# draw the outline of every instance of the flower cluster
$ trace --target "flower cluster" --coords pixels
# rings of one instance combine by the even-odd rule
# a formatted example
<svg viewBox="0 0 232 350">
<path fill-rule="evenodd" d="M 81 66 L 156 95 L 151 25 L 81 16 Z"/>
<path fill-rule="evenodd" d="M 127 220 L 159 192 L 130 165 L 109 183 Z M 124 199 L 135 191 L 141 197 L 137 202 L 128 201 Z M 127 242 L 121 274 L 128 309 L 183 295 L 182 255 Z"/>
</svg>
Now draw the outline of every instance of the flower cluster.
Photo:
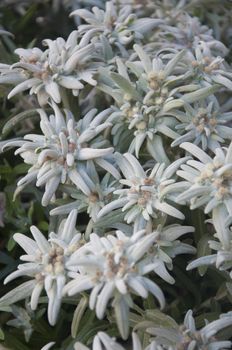
<svg viewBox="0 0 232 350">
<path fill-rule="evenodd" d="M 145 140 L 147 150 L 154 159 L 160 162 L 169 162 L 163 143 L 164 136 L 175 140 L 179 138 L 177 121 L 179 118 L 178 107 L 188 106 L 188 102 L 192 103 L 206 98 L 223 86 L 230 87 L 231 81 L 226 77 L 222 77 L 222 73 L 230 78 L 230 73 L 226 73 L 225 68 L 202 74 L 194 70 L 192 66 L 193 59 L 190 53 L 185 50 L 178 52 L 172 50 L 167 54 L 163 54 L 159 57 L 148 54 L 140 45 L 134 45 L 134 50 L 140 61 L 130 59 L 125 65 L 121 60 L 117 59 L 117 72 L 110 72 L 105 69 L 101 69 L 103 80 L 97 87 L 112 96 L 116 100 L 117 107 L 109 119 L 113 124 L 112 132 L 114 145 L 118 145 L 121 140 L 125 140 L 126 144 L 130 139 L 129 152 L 135 152 L 137 158 Z M 105 84 L 104 79 L 107 79 L 108 85 Z M 223 137 L 230 138 L 228 134 Z M 228 115 L 229 121 L 232 117 Z M 136 82 L 133 81 L 136 76 Z"/>
<path fill-rule="evenodd" d="M 151 337 L 147 346 L 147 340 L 143 346 L 137 333 L 133 332 L 132 335 L 132 350 L 178 350 L 182 349 L 191 350 L 209 350 L 213 349 L 215 350 L 230 349 L 232 344 L 231 341 L 220 341 L 215 335 L 232 324 L 231 312 L 221 315 L 221 317 L 207 324 L 200 329 L 197 330 L 192 310 L 189 310 L 185 316 L 183 325 L 179 326 L 172 318 L 168 321 L 172 323 L 172 327 L 165 326 L 161 328 L 152 326 L 147 328 L 146 332 L 153 336 Z M 125 350 L 125 348 L 114 339 L 104 332 L 98 332 L 93 339 L 91 350 L 105 350 L 111 349 L 114 350 Z M 74 344 L 74 350 L 90 350 L 90 349 L 81 343 L 78 342 Z M 52 342 L 41 349 L 42 350 L 48 350 L 55 344 Z"/>
<path fill-rule="evenodd" d="M 63 349 L 96 350 L 216 350 L 232 348 L 227 331 L 232 325 L 232 316 L 230 312 L 220 315 L 220 311 L 226 312 L 231 302 L 232 256 L 232 104 L 231 100 L 232 82 L 230 31 L 222 24 L 222 16 L 232 11 L 227 4 L 212 1 L 210 14 L 203 13 L 200 4 L 209 10 L 207 1 L 185 0 L 95 0 L 47 0 L 45 4 L 39 0 L 33 5 L 52 10 L 36 19 L 38 23 L 56 14 L 58 21 L 63 11 L 70 11 L 70 18 L 78 27 L 68 35 L 43 40 L 44 50 L 38 44 L 16 49 L 11 33 L 0 29 L 3 62 L 0 66 L 1 95 L 8 95 L 10 114 L 5 112 L 5 101 L 2 107 L 3 115 L 7 115 L 0 146 L 6 157 L 0 169 L 0 178 L 7 194 L 0 208 L 0 226 L 4 223 L 4 252 L 0 254 L 0 263 L 7 267 L 0 271 L 0 279 L 5 277 L 6 293 L 0 299 L 0 309 L 13 315 L 3 329 L 11 326 L 23 330 L 26 342 L 33 348 L 33 337 L 39 329 L 45 329 L 44 314 L 47 310 L 48 323 L 55 329 L 38 346 L 45 350 L 52 348 L 55 344 Z M 21 5 L 12 0 L 3 0 L 4 4 L 10 4 L 25 23 L 32 10 L 29 1 L 23 0 Z M 200 285 L 198 274 L 191 276 L 188 271 L 196 267 L 202 277 L 208 265 L 213 265 L 216 276 L 211 276 L 210 288 Z M 16 164 L 11 169 L 11 147 L 15 147 Z M 7 284 L 19 277 L 26 279 L 19 285 Z M 8 257 L 8 249 L 16 258 L 20 256 L 21 264 Z M 13 304 L 25 299 L 25 309 Z M 189 308 L 201 316 L 195 321 Z M 192 289 L 196 303 L 187 293 Z M 15 193 L 11 182 L 13 178 L 17 185 Z M 39 231 L 48 227 L 48 235 Z M 22 255 L 17 252 L 21 248 L 26 252 Z M 19 217 L 28 211 L 26 219 Z M 18 344 L 9 347 L 19 350 Z M 189 264 L 190 256 L 197 255 Z M 13 235 L 14 227 L 20 232 Z M 30 226 L 31 235 L 25 234 Z M 165 309 L 166 316 L 158 309 Z"/>
</svg>

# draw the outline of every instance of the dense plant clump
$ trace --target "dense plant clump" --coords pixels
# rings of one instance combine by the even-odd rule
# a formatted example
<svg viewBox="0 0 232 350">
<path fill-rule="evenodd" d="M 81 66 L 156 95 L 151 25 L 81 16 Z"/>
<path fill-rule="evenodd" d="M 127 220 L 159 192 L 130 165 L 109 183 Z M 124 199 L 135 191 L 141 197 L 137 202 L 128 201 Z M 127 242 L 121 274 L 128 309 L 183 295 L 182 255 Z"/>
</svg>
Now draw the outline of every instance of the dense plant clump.
<svg viewBox="0 0 232 350">
<path fill-rule="evenodd" d="M 232 36 L 232 1 L 166 0 L 95 0 L 35 0 L 2 0 L 0 6 L 1 21 L 0 38 L 0 90 L 2 122 L 0 180 L 0 223 L 2 238 L 0 256 L 2 289 L 0 300 L 0 336 L 4 349 L 23 350 L 35 349 L 42 350 L 219 350 L 232 348 L 232 98 L 232 68 L 231 64 Z"/>
</svg>

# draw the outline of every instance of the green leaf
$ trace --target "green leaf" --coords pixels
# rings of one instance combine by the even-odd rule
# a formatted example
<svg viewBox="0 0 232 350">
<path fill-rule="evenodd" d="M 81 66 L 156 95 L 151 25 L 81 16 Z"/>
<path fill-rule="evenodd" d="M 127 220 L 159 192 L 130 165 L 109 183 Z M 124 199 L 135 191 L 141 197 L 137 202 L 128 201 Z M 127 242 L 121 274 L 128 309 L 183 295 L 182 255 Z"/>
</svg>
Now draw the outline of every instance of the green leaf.
<svg viewBox="0 0 232 350">
<path fill-rule="evenodd" d="M 35 116 L 39 117 L 39 115 L 37 111 L 37 109 L 30 109 L 32 110 L 27 110 L 20 113 L 16 115 L 6 122 L 6 123 L 3 128 L 2 133 L 4 134 L 8 134 L 13 128 L 14 130 L 15 125 L 16 125 L 21 122 L 25 120 L 30 117 L 35 117 Z"/>
<path fill-rule="evenodd" d="M 40 221 L 38 225 L 38 228 L 43 231 L 48 231 L 49 227 L 49 224 L 45 221 Z"/>
<path fill-rule="evenodd" d="M 174 99 L 172 100 L 168 101 L 170 102 L 165 103 L 163 108 L 162 109 L 159 113 L 161 115 L 166 113 L 172 109 L 176 108 L 181 107 L 184 105 L 184 101 L 180 99 Z"/>
<path fill-rule="evenodd" d="M 36 282 L 35 280 L 32 280 L 25 282 L 15 288 L 6 294 L 1 298 L 0 299 L 0 307 L 4 306 L 8 306 L 18 301 L 26 298 L 30 296 L 33 289 L 34 289 Z"/>
<path fill-rule="evenodd" d="M 19 350 L 30 350 L 31 348 L 22 343 L 23 342 L 19 340 L 18 337 L 15 336 L 11 333 L 6 333 L 5 331 L 5 338 L 6 346 L 10 348 L 10 349 Z"/>
<path fill-rule="evenodd" d="M 118 329 L 122 338 L 125 340 L 128 338 L 129 334 L 129 307 L 127 302 L 124 297 L 117 295 L 114 300 L 112 304 L 112 305 L 114 308 L 116 321 Z"/>
<path fill-rule="evenodd" d="M 157 309 L 152 309 L 154 310 L 146 310 L 145 313 L 146 317 L 151 320 L 152 320 L 154 324 L 158 325 L 159 327 L 170 328 L 178 328 L 178 325 L 174 319 Z"/>
<path fill-rule="evenodd" d="M 24 174 L 29 170 L 30 166 L 27 164 L 21 163 L 23 164 L 18 164 L 18 165 L 14 167 L 13 171 L 15 175 L 19 175 Z"/>
<path fill-rule="evenodd" d="M 112 78 L 123 91 L 124 89 L 124 92 L 130 95 L 135 99 L 139 101 L 141 101 L 141 97 L 132 84 L 132 83 L 120 75 L 120 74 L 112 72 L 111 75 Z"/>
<path fill-rule="evenodd" d="M 211 251 L 211 250 L 208 243 L 209 241 L 212 237 L 209 235 L 205 235 L 203 236 L 202 236 L 197 245 L 197 257 L 199 258 L 205 256 L 210 255 Z M 202 276 L 206 273 L 208 266 L 199 266 L 198 269 L 199 274 Z"/>
<path fill-rule="evenodd" d="M 201 88 L 196 91 L 186 94 L 180 99 L 184 101 L 185 102 L 190 103 L 204 99 L 210 95 L 214 94 L 216 92 L 220 89 L 220 85 L 216 84 L 218 85 L 215 85 L 208 87 Z"/>
<path fill-rule="evenodd" d="M 7 249 L 9 252 L 13 250 L 16 245 L 16 243 L 13 238 L 14 237 L 10 237 L 8 242 L 7 245 Z"/>
<path fill-rule="evenodd" d="M 121 103 L 122 97 L 120 91 L 118 91 L 115 89 L 114 89 L 108 85 L 101 83 L 100 82 L 97 86 L 97 89 L 101 90 L 104 93 L 111 96 L 113 99 L 119 103 Z"/>
<path fill-rule="evenodd" d="M 228 292 L 231 296 L 232 298 L 232 283 L 227 282 L 226 285 Z"/>
<path fill-rule="evenodd" d="M 110 213 L 99 219 L 94 223 L 94 228 L 101 229 L 105 228 L 106 227 L 115 227 L 114 225 L 118 223 L 118 222 L 122 222 L 125 215 L 126 214 L 122 212 L 121 209 L 116 209 L 117 210 L 114 210 L 113 215 Z"/>
<path fill-rule="evenodd" d="M 76 338 L 80 323 L 80 322 L 85 311 L 87 307 L 88 303 L 88 298 L 85 296 L 83 296 L 80 300 L 79 304 L 78 304 L 73 316 L 73 318 L 71 326 L 71 336 L 74 338 Z"/>
<path fill-rule="evenodd" d="M 3 331 L 0 327 L 0 340 L 4 340 L 5 336 Z"/>
</svg>

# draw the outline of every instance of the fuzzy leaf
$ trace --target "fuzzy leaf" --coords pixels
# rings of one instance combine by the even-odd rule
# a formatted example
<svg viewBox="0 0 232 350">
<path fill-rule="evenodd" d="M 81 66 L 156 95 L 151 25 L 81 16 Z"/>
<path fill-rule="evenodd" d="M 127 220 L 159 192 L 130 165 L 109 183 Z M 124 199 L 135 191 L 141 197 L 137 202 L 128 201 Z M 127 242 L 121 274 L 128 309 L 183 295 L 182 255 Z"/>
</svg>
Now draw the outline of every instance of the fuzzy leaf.
<svg viewBox="0 0 232 350">
<path fill-rule="evenodd" d="M 210 247 L 209 246 L 208 242 L 212 237 L 209 235 L 205 235 L 203 236 L 202 236 L 197 245 L 197 257 L 200 258 L 200 257 L 210 255 L 211 251 Z M 203 276 L 206 272 L 208 267 L 206 266 L 199 266 L 198 269 L 200 275 Z"/>
<path fill-rule="evenodd" d="M 72 322 L 71 327 L 71 335 L 74 339 L 76 338 L 80 323 L 81 320 L 84 313 L 86 309 L 88 304 L 88 300 L 86 296 L 83 296 L 80 300 L 79 304 L 78 304 L 74 313 Z"/>
<path fill-rule="evenodd" d="M 8 306 L 18 301 L 26 298 L 30 296 L 32 291 L 36 284 L 36 280 L 30 280 L 20 285 L 9 292 L 3 296 L 0 300 L 0 307 L 4 306 Z"/>
<path fill-rule="evenodd" d="M 32 110 L 27 110 L 20 113 L 14 116 L 14 117 L 7 121 L 2 130 L 2 133 L 5 134 L 10 132 L 18 123 L 22 122 L 27 119 L 33 117 L 37 115 L 39 118 L 39 116 L 36 109 L 30 109 Z"/>
<path fill-rule="evenodd" d="M 216 92 L 220 89 L 220 85 L 216 84 L 218 85 L 215 85 L 208 87 L 201 88 L 198 90 L 184 95 L 181 99 L 182 100 L 185 102 L 190 103 L 192 103 L 196 101 L 200 101 L 200 100 L 204 99 L 210 95 L 214 94 Z"/>
<path fill-rule="evenodd" d="M 135 99 L 139 101 L 141 101 L 141 97 L 134 87 L 131 83 L 131 82 L 126 79 L 119 74 L 117 73 L 112 72 L 111 75 L 112 78 L 122 90 L 126 93 L 130 95 Z"/>
</svg>

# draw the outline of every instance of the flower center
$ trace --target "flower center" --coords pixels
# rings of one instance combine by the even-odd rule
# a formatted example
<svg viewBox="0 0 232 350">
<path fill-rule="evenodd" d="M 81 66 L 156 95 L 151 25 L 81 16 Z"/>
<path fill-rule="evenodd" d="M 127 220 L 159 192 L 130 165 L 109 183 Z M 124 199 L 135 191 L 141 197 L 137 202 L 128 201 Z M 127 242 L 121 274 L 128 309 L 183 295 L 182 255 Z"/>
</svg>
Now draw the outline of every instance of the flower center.
<svg viewBox="0 0 232 350">
<path fill-rule="evenodd" d="M 192 64 L 193 68 L 197 68 L 201 70 L 206 73 L 210 74 L 211 73 L 215 70 L 220 68 L 220 67 L 219 63 L 213 63 L 213 59 L 209 57 L 205 56 L 207 57 L 202 58 L 202 60 L 200 61 L 195 61 L 197 60 L 192 61 Z"/>
<path fill-rule="evenodd" d="M 45 273 L 46 273 L 54 275 L 57 275 L 64 272 L 64 252 L 63 248 L 59 247 L 54 247 L 50 250 L 47 264 L 44 269 Z"/>
<path fill-rule="evenodd" d="M 89 196 L 90 197 L 88 197 L 90 202 L 95 203 L 99 200 L 99 196 L 97 192 L 91 192 Z"/>
<path fill-rule="evenodd" d="M 216 175 L 216 170 L 221 166 L 223 166 L 223 164 L 218 165 L 216 161 L 214 165 L 214 163 L 210 163 L 206 164 L 205 169 L 201 172 L 199 177 L 198 178 L 197 177 L 195 182 L 200 185 L 205 185 L 212 186 L 216 192 L 215 191 L 215 195 L 216 199 L 221 200 L 225 199 L 225 197 L 227 197 L 230 192 L 230 190 L 232 182 L 232 171 L 228 171 L 225 173 L 219 176 Z"/>
<path fill-rule="evenodd" d="M 215 132 L 215 128 L 217 125 L 217 120 L 215 114 L 216 113 L 214 113 L 210 115 L 207 111 L 208 110 L 201 108 L 203 109 L 199 109 L 197 114 L 195 115 L 197 116 L 192 119 L 192 122 L 197 131 L 201 133 L 205 131 L 206 128 L 210 130 L 211 134 L 214 130 Z"/>
</svg>

